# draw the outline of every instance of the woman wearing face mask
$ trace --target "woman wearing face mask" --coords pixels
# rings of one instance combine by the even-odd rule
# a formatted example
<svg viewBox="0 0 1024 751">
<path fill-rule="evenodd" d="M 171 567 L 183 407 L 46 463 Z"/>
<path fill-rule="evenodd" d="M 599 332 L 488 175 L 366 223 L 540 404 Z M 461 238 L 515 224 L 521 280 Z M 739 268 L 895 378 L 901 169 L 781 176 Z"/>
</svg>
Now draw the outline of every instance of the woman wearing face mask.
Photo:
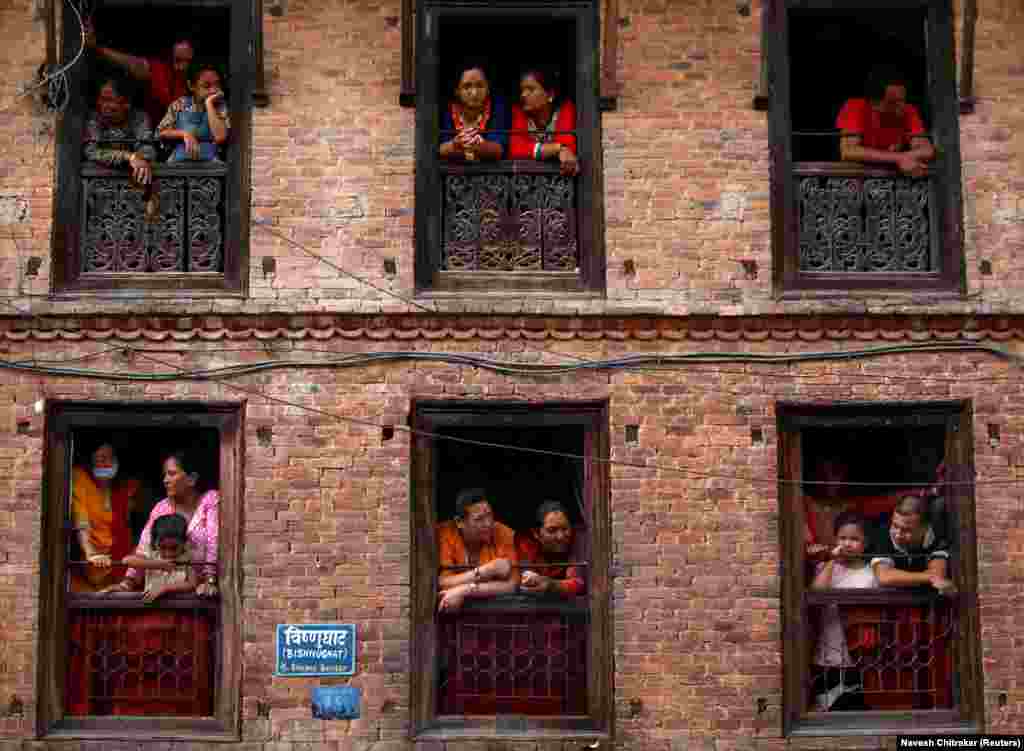
<svg viewBox="0 0 1024 751">
<path fill-rule="evenodd" d="M 89 467 L 75 467 L 72 474 L 71 499 L 71 515 L 87 565 L 73 568 L 71 579 L 71 590 L 77 592 L 95 592 L 113 585 L 122 579 L 125 573 L 124 567 L 112 566 L 112 562 L 120 560 L 133 550 L 133 541 L 128 519 L 141 484 L 136 480 L 119 477 L 119 467 L 116 452 L 111 442 L 102 442 L 89 454 Z"/>
</svg>

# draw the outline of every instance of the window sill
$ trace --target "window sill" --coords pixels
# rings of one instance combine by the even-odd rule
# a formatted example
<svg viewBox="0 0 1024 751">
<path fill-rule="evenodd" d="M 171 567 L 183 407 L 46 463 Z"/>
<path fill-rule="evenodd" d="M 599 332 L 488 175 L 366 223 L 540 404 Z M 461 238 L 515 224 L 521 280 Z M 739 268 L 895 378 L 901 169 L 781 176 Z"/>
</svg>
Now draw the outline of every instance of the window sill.
<svg viewBox="0 0 1024 751">
<path fill-rule="evenodd" d="M 916 178 L 912 178 L 902 173 L 894 167 L 849 161 L 825 162 L 805 162 L 795 162 L 793 166 L 793 174 L 797 176 L 855 177 L 880 178 L 897 178 L 904 177 L 908 179 L 920 180 L 927 179 L 935 171 L 927 167 L 923 176 Z"/>
<path fill-rule="evenodd" d="M 790 288 L 777 293 L 774 298 L 780 302 L 794 302 L 831 300 L 855 304 L 872 297 L 883 297 L 896 301 L 902 299 L 909 303 L 924 305 L 948 302 L 961 302 L 970 297 L 965 290 L 950 288 L 945 278 L 936 273 L 909 274 L 877 273 L 866 272 L 854 274 L 817 273 L 804 272 L 788 284 Z"/>
<path fill-rule="evenodd" d="M 240 733 L 229 730 L 218 720 L 202 718 L 189 719 L 177 718 L 110 718 L 85 717 L 62 720 L 41 734 L 40 739 L 46 741 L 63 741 L 75 739 L 88 740 L 175 741 L 206 742 L 237 742 L 241 740 Z"/>
<path fill-rule="evenodd" d="M 957 710 L 918 710 L 903 712 L 855 712 L 809 713 L 794 723 L 793 727 L 786 733 L 786 737 L 859 736 L 893 735 L 910 733 L 918 735 L 968 734 L 981 732 L 977 724 L 959 719 Z"/>
<path fill-rule="evenodd" d="M 594 722 L 587 718 L 555 720 L 549 720 L 551 727 L 540 727 L 536 720 L 511 716 L 487 718 L 481 717 L 466 718 L 442 716 L 438 717 L 434 725 L 412 736 L 413 741 L 452 741 L 497 740 L 522 741 L 527 740 L 562 740 L 586 743 L 611 740 L 611 733 L 594 729 Z"/>
<path fill-rule="evenodd" d="M 148 300 L 163 297 L 182 298 L 182 296 L 243 298 L 246 294 L 229 283 L 223 273 L 205 272 L 129 273 L 109 273 L 87 272 L 79 275 L 74 282 L 53 291 L 48 297 L 55 301 L 87 297 L 131 300 L 143 294 Z"/>
<path fill-rule="evenodd" d="M 542 295 L 573 293 L 590 296 L 595 296 L 593 292 L 585 288 L 577 271 L 560 272 L 550 271 L 519 271 L 499 272 L 477 271 L 436 271 L 432 288 L 417 293 L 417 297 L 441 297 L 453 295 L 463 296 L 468 293 L 490 297 L 525 294 Z"/>
</svg>

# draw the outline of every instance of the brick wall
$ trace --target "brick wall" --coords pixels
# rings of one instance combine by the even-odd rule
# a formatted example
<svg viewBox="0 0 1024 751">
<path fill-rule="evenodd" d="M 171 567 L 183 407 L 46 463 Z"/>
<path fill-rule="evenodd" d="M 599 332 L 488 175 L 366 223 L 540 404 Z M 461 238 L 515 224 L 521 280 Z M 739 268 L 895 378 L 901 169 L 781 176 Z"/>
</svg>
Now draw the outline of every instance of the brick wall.
<svg viewBox="0 0 1024 751">
<path fill-rule="evenodd" d="M 1014 624 L 1015 603 L 1024 591 L 1024 547 L 1016 532 L 1024 515 L 1016 485 L 998 484 L 1020 478 L 1024 393 L 1011 365 L 985 354 L 918 355 L 795 366 L 703 365 L 663 372 L 597 373 L 547 381 L 512 378 L 441 364 L 378 366 L 345 370 L 299 369 L 237 379 L 231 385 L 295 403 L 291 408 L 227 386 L 207 383 L 123 384 L 4 375 L 0 390 L 0 456 L 5 484 L 0 499 L 0 714 L 16 696 L 24 714 L 0 718 L 0 739 L 31 737 L 35 704 L 36 607 L 39 577 L 42 420 L 29 406 L 38 399 L 245 400 L 243 651 L 243 731 L 246 751 L 412 751 L 403 739 L 408 729 L 409 601 L 409 440 L 401 429 L 384 441 L 380 430 L 334 420 L 310 408 L 402 427 L 414 397 L 547 400 L 608 399 L 613 460 L 695 468 L 721 475 L 759 478 L 758 482 L 688 477 L 681 473 L 614 465 L 611 470 L 614 590 L 616 748 L 625 751 L 782 747 L 778 503 L 774 481 L 777 450 L 775 401 L 972 399 L 978 485 L 976 499 L 986 714 L 990 732 L 1022 732 L 1024 695 L 1019 684 L 1021 641 Z M 308 679 L 271 677 L 274 623 L 326 620 L 360 624 L 359 672 L 350 682 L 364 690 L 363 719 L 351 722 L 324 722 L 310 718 Z M 201 368 L 269 357 L 250 343 L 163 343 L 158 358 L 176 366 Z M 10 344 L 5 359 L 78 357 L 106 350 L 111 342 Z M 147 373 L 172 369 L 110 353 L 79 362 L 80 367 Z M 754 344 L 745 351 L 774 353 L 846 349 L 851 341 Z M 452 751 L 563 750 L 561 743 L 451 743 Z M 334 338 L 314 346 L 335 353 L 399 349 L 398 343 Z M 616 355 L 621 344 L 572 342 L 551 349 L 588 360 Z M 484 341 L 446 339 L 417 347 L 425 352 L 480 351 Z M 274 341 L 275 358 L 297 357 L 311 343 Z M 498 357 L 522 357 L 522 343 L 499 341 L 489 345 Z M 691 347 L 662 341 L 655 348 L 666 355 Z M 626 444 L 625 425 L 639 425 L 639 442 Z M 990 439 L 989 423 L 1000 425 L 998 441 Z M 861 747 L 832 739 L 826 747 Z M 728 344 L 708 347 L 724 352 L 740 349 Z"/>
<path fill-rule="evenodd" d="M 767 115 L 750 108 L 759 71 L 760 7 L 743 17 L 730 2 L 625 2 L 620 3 L 620 73 L 622 89 L 617 112 L 603 114 L 608 299 L 565 300 L 563 296 L 516 297 L 497 303 L 482 298 L 434 303 L 442 309 L 514 312 L 615 313 L 629 312 L 755 314 L 822 310 L 823 302 L 776 301 L 771 294 Z M 255 217 L 375 284 L 405 296 L 412 292 L 414 112 L 397 106 L 400 64 L 399 3 L 392 2 L 296 3 L 281 17 L 266 16 L 264 25 L 271 105 L 254 113 L 253 210 Z M 964 162 L 967 298 L 922 298 L 911 295 L 829 300 L 828 310 L 907 312 L 1020 311 L 1024 214 L 1017 164 L 1024 158 L 1021 64 L 1012 41 L 1024 30 L 1024 9 L 1010 0 L 980 0 L 976 62 L 977 112 L 960 118 Z M 11 156 L 0 169 L 0 282 L 4 295 L 48 292 L 53 123 L 21 103 L 0 114 L 0 147 Z M 251 311 L 303 308 L 363 312 L 415 309 L 342 275 L 256 227 L 252 230 L 250 296 L 247 300 L 193 301 L 190 310 Z M 7 45 L 0 55 L 0 95 L 6 103 L 34 71 L 43 54 L 42 26 L 31 20 L 29 2 L 17 0 L 0 8 Z M 88 304 L 31 299 L 35 312 L 125 309 L 180 310 L 181 301 Z M 276 273 L 264 275 L 262 258 L 276 259 Z M 742 261 L 757 262 L 757 278 L 749 278 Z M 397 274 L 384 272 L 384 259 L 395 259 Z M 625 274 L 625 261 L 632 261 L 636 273 Z"/>
</svg>

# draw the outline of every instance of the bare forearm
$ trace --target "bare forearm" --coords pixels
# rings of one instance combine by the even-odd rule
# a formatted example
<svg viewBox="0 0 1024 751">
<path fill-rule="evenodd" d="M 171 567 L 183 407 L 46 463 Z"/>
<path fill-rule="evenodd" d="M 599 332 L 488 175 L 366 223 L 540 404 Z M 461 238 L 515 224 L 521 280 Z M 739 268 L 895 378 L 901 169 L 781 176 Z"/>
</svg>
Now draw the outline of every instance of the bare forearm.
<svg viewBox="0 0 1024 751">
<path fill-rule="evenodd" d="M 439 590 L 444 591 L 464 584 L 468 584 L 476 580 L 474 570 L 463 571 L 463 572 L 447 574 L 442 574 L 439 578 L 438 582 Z"/>
<path fill-rule="evenodd" d="M 841 149 L 841 154 L 843 161 L 849 161 L 866 162 L 888 164 L 898 164 L 901 154 L 897 152 L 891 152 L 883 150 L 866 147 L 859 144 L 844 144 Z"/>
<path fill-rule="evenodd" d="M 481 583 L 467 592 L 467 597 L 478 599 L 484 599 L 502 595 L 511 594 L 516 591 L 516 582 L 509 580 L 507 581 L 496 581 Z"/>
<path fill-rule="evenodd" d="M 97 54 L 107 60 L 123 68 L 133 77 L 139 80 L 148 81 L 151 75 L 148 62 L 143 58 L 138 57 L 109 48 L 103 47 L 96 47 Z"/>
<path fill-rule="evenodd" d="M 213 136 L 214 142 L 220 145 L 224 144 L 227 140 L 229 131 L 225 121 L 215 110 L 210 111 L 208 108 L 208 120 L 211 132 Z"/>
<path fill-rule="evenodd" d="M 876 577 L 882 586 L 916 586 L 929 584 L 931 580 L 929 572 L 910 572 L 897 569 L 890 566 L 880 566 L 875 566 Z"/>
<path fill-rule="evenodd" d="M 922 161 L 932 161 L 935 157 L 935 149 L 929 142 L 912 147 L 907 153 Z"/>
<path fill-rule="evenodd" d="M 164 130 L 159 131 L 159 138 L 163 140 L 184 140 L 186 131 L 179 129 L 169 128 Z"/>
<path fill-rule="evenodd" d="M 131 568 L 148 569 L 166 569 L 165 562 L 147 558 L 133 554 L 125 557 L 121 563 L 126 566 Z"/>
</svg>

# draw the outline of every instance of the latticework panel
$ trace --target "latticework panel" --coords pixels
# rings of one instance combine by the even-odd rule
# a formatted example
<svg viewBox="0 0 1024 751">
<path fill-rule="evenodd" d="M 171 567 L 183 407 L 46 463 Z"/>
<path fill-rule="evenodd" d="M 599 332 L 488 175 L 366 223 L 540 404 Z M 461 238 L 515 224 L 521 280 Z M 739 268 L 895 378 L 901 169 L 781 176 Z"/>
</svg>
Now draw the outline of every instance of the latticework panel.
<svg viewBox="0 0 1024 751">
<path fill-rule="evenodd" d="M 926 606 L 892 605 L 850 605 L 812 606 L 808 607 L 809 631 L 815 638 L 809 675 L 808 696 L 812 709 L 904 710 L 923 709 L 949 709 L 954 706 L 957 638 L 957 626 L 953 604 L 937 597 L 934 602 Z"/>
<path fill-rule="evenodd" d="M 445 177 L 442 268 L 448 270 L 509 271 L 573 271 L 579 266 L 578 255 L 574 179 L 557 174 L 505 174 L 483 173 L 449 175 Z"/>
<path fill-rule="evenodd" d="M 799 268 L 806 272 L 935 272 L 932 249 L 931 216 L 931 186 L 928 179 L 811 176 L 799 178 L 798 212 L 799 232 Z"/>
<path fill-rule="evenodd" d="M 72 610 L 69 615 L 69 663 L 66 688 L 66 713 L 73 716 L 212 716 L 213 706 L 217 626 L 213 610 L 154 609 L 100 611 L 92 610 Z"/>
<path fill-rule="evenodd" d="M 83 208 L 82 272 L 128 273 L 202 271 L 215 272 L 222 270 L 224 247 L 224 177 L 220 175 L 193 175 L 169 176 L 169 168 L 155 177 L 154 191 L 158 199 L 158 213 L 146 220 L 144 192 L 125 176 L 88 176 L 82 178 Z"/>
<path fill-rule="evenodd" d="M 465 614 L 442 619 L 439 625 L 439 650 L 440 664 L 438 714 L 469 715 L 517 714 L 522 715 L 582 715 L 586 713 L 587 681 L 587 625 L 584 617 L 545 613 L 517 613 L 513 614 Z"/>
</svg>

